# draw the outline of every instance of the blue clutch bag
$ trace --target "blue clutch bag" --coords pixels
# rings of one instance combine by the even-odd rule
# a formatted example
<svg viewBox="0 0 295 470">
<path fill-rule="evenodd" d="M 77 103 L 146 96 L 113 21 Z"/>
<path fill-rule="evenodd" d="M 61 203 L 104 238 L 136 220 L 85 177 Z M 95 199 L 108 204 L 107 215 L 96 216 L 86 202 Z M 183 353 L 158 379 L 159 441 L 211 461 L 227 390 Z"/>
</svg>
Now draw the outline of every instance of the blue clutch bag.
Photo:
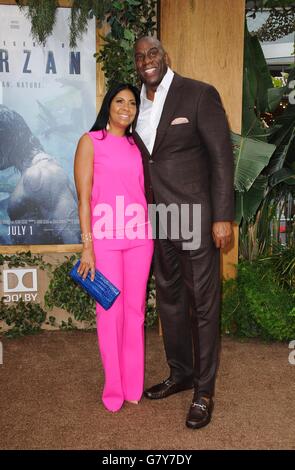
<svg viewBox="0 0 295 470">
<path fill-rule="evenodd" d="M 89 271 L 87 276 L 84 280 L 80 274 L 78 274 L 77 270 L 80 264 L 80 260 L 79 259 L 72 269 L 69 274 L 72 279 L 78 284 L 97 302 L 106 310 L 110 308 L 113 304 L 120 293 L 120 290 L 115 286 L 99 271 L 95 269 L 95 277 L 93 281 L 91 281 L 91 272 Z"/>
</svg>

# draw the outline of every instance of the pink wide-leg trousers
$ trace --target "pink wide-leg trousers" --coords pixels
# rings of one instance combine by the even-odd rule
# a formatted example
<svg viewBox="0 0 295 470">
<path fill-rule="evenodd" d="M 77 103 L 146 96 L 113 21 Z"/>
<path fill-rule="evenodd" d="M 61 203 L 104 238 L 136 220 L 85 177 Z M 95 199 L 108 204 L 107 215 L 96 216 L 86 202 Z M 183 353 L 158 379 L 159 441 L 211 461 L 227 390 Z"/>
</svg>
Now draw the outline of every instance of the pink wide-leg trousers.
<svg viewBox="0 0 295 470">
<path fill-rule="evenodd" d="M 121 292 L 112 307 L 106 311 L 98 304 L 96 305 L 98 342 L 105 376 L 105 380 L 102 398 L 104 406 L 110 411 L 118 411 L 126 400 L 140 400 L 143 392 L 144 374 L 144 326 L 146 290 L 153 251 L 153 240 L 146 240 L 144 244 L 123 250 L 96 250 L 96 267 L 112 282 L 119 288 Z"/>
</svg>

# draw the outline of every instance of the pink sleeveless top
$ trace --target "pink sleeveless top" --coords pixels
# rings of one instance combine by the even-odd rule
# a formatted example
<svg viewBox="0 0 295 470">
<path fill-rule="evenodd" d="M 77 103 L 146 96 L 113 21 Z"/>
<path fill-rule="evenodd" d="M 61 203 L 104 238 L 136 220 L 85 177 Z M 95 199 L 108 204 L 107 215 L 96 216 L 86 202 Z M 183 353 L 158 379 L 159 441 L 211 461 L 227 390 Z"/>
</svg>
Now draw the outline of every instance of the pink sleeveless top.
<svg viewBox="0 0 295 470">
<path fill-rule="evenodd" d="M 116 249 L 126 248 L 143 244 L 147 238 L 148 226 L 147 204 L 144 191 L 144 180 L 141 153 L 131 137 L 119 137 L 107 132 L 103 138 L 103 131 L 94 131 L 88 133 L 93 143 L 94 149 L 94 157 L 93 180 L 91 199 L 92 229 L 94 242 L 94 248 L 97 243 L 102 243 L 105 248 Z"/>
</svg>

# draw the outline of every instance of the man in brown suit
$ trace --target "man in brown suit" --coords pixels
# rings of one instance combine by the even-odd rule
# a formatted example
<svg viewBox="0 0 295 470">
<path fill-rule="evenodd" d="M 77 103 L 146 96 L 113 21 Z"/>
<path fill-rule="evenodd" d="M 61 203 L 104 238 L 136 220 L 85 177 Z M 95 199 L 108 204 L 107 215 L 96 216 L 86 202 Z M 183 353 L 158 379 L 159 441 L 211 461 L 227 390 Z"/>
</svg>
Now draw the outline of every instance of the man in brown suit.
<svg viewBox="0 0 295 470">
<path fill-rule="evenodd" d="M 201 206 L 201 219 L 198 228 L 201 237 L 197 246 L 185 244 L 181 233 L 177 239 L 173 238 L 171 226 L 162 230 L 167 236 L 157 237 L 155 244 L 155 270 L 157 306 L 161 320 L 165 350 L 170 372 L 168 379 L 146 390 L 144 395 L 150 399 L 160 399 L 181 391 L 194 388 L 194 395 L 186 420 L 186 425 L 194 429 L 203 427 L 210 422 L 213 405 L 214 386 L 218 361 L 219 335 L 220 285 L 220 248 L 225 248 L 231 243 L 232 231 L 231 223 L 234 217 L 233 174 L 233 155 L 228 125 L 218 92 L 212 85 L 179 76 L 168 67 L 168 57 L 162 45 L 156 38 L 144 37 L 137 40 L 135 47 L 135 60 L 137 71 L 142 81 L 141 106 L 136 126 L 135 139 L 142 152 L 145 172 L 145 184 L 148 201 L 167 206 L 173 204 L 179 208 L 186 204 L 190 209 L 188 217 L 180 219 L 180 226 L 184 223 L 195 230 L 193 207 Z M 165 225 L 160 217 L 159 225 Z"/>
</svg>

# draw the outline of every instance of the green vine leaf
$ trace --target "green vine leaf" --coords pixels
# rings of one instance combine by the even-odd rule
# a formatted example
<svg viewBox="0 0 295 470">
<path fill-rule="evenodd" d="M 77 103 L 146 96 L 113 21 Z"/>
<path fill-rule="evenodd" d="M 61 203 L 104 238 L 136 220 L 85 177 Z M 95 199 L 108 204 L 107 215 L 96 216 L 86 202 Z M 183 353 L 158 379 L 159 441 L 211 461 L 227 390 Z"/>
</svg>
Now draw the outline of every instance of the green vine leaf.
<svg viewBox="0 0 295 470">
<path fill-rule="evenodd" d="M 119 2 L 118 1 L 114 1 L 113 3 L 113 7 L 118 10 L 122 10 L 123 9 L 123 5 Z"/>
<path fill-rule="evenodd" d="M 124 38 L 129 41 L 134 41 L 135 37 L 134 33 L 130 30 L 128 29 L 124 29 Z"/>
</svg>

